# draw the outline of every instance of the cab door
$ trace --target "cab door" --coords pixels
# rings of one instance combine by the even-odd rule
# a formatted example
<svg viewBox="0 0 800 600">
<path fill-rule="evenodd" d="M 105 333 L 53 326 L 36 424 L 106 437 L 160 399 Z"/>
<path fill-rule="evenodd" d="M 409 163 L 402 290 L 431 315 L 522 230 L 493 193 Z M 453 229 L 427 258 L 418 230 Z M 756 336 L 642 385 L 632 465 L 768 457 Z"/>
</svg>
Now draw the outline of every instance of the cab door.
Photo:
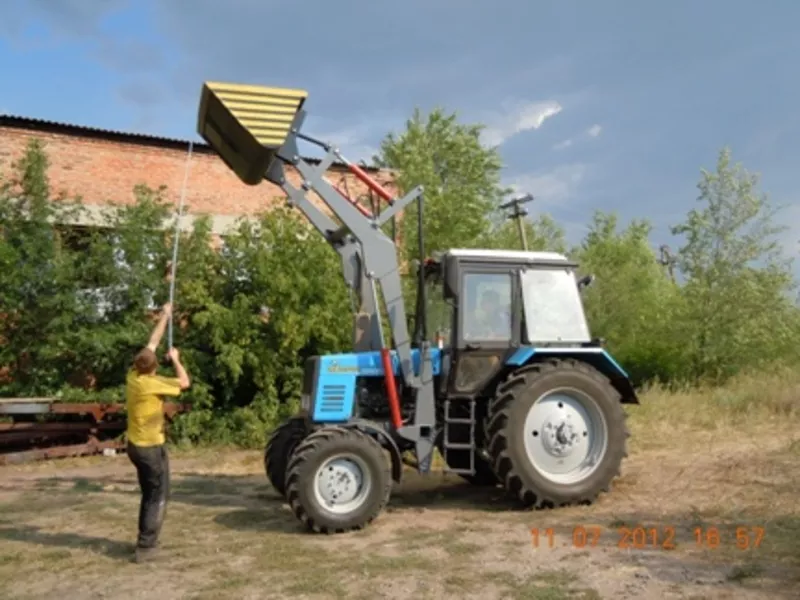
<svg viewBox="0 0 800 600">
<path fill-rule="evenodd" d="M 520 343 L 521 320 L 519 279 L 516 267 L 487 264 L 462 264 L 459 275 L 459 289 L 457 309 L 454 313 L 454 345 L 449 380 L 449 394 L 458 398 L 484 396 L 502 369 L 505 359 Z"/>
</svg>

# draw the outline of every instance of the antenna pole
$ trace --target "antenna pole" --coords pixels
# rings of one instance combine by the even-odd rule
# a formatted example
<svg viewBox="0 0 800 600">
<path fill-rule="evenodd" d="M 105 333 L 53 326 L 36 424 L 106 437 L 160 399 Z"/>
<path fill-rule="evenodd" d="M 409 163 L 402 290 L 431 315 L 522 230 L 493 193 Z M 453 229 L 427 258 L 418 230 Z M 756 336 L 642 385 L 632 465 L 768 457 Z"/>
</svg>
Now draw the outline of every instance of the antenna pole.
<svg viewBox="0 0 800 600">
<path fill-rule="evenodd" d="M 674 267 L 675 263 L 675 257 L 671 253 L 669 246 L 665 245 L 661 245 L 659 248 L 660 256 L 657 260 L 658 263 L 665 267 L 672 282 L 675 283 Z"/>
<path fill-rule="evenodd" d="M 526 209 L 521 206 L 534 200 L 534 197 L 529 193 L 512 199 L 505 203 L 500 205 L 500 208 L 504 210 L 509 208 L 513 208 L 513 212 L 507 216 L 507 218 L 516 220 L 521 241 L 524 250 L 528 251 L 528 246 L 526 234 L 522 218 L 528 214 Z"/>
</svg>

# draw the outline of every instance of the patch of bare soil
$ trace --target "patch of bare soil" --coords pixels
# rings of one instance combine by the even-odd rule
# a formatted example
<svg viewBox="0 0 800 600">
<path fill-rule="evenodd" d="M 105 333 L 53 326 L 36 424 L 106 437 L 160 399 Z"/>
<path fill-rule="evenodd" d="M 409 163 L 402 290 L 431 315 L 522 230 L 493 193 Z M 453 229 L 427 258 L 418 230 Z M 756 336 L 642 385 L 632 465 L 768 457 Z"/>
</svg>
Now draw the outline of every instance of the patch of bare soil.
<svg viewBox="0 0 800 600">
<path fill-rule="evenodd" d="M 365 531 L 329 537 L 306 534 L 264 477 L 260 452 L 243 452 L 173 458 L 173 490 L 164 531 L 163 557 L 151 565 L 130 564 L 137 514 L 138 494 L 133 470 L 124 456 L 0 469 L 0 580 L 11 598 L 43 598 L 47 597 L 160 598 L 562 598 L 796 598 L 800 583 L 800 487 L 797 475 L 797 448 L 789 432 L 768 436 L 715 437 L 707 432 L 686 435 L 678 448 L 634 450 L 616 487 L 594 506 L 533 512 L 516 510 L 500 490 L 473 488 L 454 476 L 437 473 L 424 477 L 411 473 L 395 491 L 389 509 Z"/>
</svg>

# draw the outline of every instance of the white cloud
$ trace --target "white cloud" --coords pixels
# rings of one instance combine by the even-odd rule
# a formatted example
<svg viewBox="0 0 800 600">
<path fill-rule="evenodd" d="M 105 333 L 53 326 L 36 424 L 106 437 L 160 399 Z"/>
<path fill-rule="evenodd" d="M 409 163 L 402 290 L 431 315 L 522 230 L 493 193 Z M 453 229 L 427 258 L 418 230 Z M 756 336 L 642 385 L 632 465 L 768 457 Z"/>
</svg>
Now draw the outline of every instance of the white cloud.
<svg viewBox="0 0 800 600">
<path fill-rule="evenodd" d="M 566 139 L 554 145 L 553 148 L 555 150 L 562 150 L 567 148 L 573 145 L 573 140 L 571 139 Z"/>
<path fill-rule="evenodd" d="M 512 104 L 506 102 L 502 113 L 495 112 L 487 115 L 482 121 L 487 125 L 482 134 L 482 142 L 489 146 L 498 146 L 515 135 L 530 130 L 539 129 L 547 119 L 559 114 L 563 109 L 557 101 L 545 101 L 543 102 L 527 102 Z"/>
<path fill-rule="evenodd" d="M 594 124 L 587 130 L 587 134 L 591 137 L 597 137 L 601 134 L 602 130 L 602 126 L 598 124 Z"/>
<path fill-rule="evenodd" d="M 586 166 L 580 163 L 563 165 L 549 171 L 542 171 L 516 176 L 507 183 L 517 193 L 530 193 L 536 198 L 536 202 L 541 205 L 561 203 L 573 197 L 586 174 Z"/>
</svg>

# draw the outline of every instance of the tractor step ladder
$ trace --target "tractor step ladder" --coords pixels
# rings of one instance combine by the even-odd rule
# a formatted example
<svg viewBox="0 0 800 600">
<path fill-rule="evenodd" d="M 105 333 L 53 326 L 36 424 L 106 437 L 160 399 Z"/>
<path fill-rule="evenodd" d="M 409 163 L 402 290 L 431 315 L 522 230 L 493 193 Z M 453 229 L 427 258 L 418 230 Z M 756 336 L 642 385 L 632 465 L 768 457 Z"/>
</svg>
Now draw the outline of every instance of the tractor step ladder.
<svg viewBox="0 0 800 600">
<path fill-rule="evenodd" d="M 473 475 L 475 471 L 475 455 L 476 413 L 475 400 L 471 398 L 455 399 L 446 399 L 444 403 L 443 455 L 446 465 L 446 471 L 457 474 Z M 459 408 L 468 407 L 468 416 L 463 416 L 461 409 L 456 417 L 451 412 L 453 406 Z"/>
</svg>

